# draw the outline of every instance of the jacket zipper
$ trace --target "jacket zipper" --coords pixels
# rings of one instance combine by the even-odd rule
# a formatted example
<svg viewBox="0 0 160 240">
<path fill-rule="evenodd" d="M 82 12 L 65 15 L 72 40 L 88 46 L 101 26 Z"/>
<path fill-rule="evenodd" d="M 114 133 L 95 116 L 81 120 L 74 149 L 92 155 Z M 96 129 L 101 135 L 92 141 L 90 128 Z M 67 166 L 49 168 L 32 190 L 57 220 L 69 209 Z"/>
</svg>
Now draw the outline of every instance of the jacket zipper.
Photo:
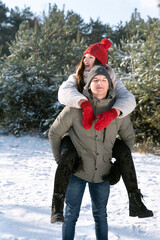
<svg viewBox="0 0 160 240">
<path fill-rule="evenodd" d="M 105 140 L 106 131 L 106 128 L 104 128 L 103 135 L 103 144 Z"/>
</svg>

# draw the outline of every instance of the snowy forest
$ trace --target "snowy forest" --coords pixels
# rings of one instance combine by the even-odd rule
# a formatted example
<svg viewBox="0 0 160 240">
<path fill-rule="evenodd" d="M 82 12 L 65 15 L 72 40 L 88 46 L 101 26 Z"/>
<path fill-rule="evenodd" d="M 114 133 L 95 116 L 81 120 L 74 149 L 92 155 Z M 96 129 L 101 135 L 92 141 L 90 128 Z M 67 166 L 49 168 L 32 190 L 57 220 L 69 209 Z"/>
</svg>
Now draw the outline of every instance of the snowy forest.
<svg viewBox="0 0 160 240">
<path fill-rule="evenodd" d="M 156 18 L 152 18 L 148 16 L 147 20 L 142 19 L 137 9 L 132 14 L 130 20 L 124 24 L 121 22 L 115 26 L 111 26 L 107 23 L 102 23 L 99 18 L 95 21 L 91 18 L 89 23 L 85 23 L 79 14 L 72 11 L 65 11 L 65 9 L 58 9 L 57 5 L 49 5 L 48 14 L 42 13 L 41 16 L 35 16 L 28 7 L 20 11 L 18 7 L 11 10 L 0 0 L 0 106 L 0 133 L 11 134 L 19 136 L 23 133 L 37 133 L 41 136 L 46 137 L 50 126 L 63 107 L 58 101 L 57 96 L 58 89 L 61 83 L 68 78 L 68 76 L 74 72 L 76 66 L 82 58 L 84 50 L 90 45 L 94 43 L 99 42 L 104 38 L 109 38 L 113 44 L 109 50 L 109 58 L 108 63 L 115 71 L 117 78 L 121 79 L 126 87 L 135 95 L 137 103 L 136 109 L 132 112 L 131 117 L 136 134 L 136 145 L 143 146 L 149 151 L 154 147 L 159 147 L 160 141 L 160 44 L 160 20 Z"/>
</svg>

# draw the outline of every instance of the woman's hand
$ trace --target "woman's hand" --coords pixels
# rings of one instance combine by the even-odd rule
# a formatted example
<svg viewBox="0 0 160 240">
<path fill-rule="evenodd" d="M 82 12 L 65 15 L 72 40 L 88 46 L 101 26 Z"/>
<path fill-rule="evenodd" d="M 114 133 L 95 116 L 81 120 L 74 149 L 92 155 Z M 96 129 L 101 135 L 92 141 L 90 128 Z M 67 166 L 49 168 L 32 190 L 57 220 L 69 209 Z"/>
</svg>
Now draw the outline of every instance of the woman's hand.
<svg viewBox="0 0 160 240">
<path fill-rule="evenodd" d="M 96 118 L 100 118 L 99 119 L 95 124 L 94 126 L 95 130 L 98 130 L 99 131 L 107 127 L 111 122 L 113 120 L 118 116 L 118 114 L 116 110 L 117 109 L 112 108 L 114 109 L 108 110 L 110 111 L 103 112 L 96 117 Z"/>
<path fill-rule="evenodd" d="M 83 127 L 86 129 L 90 129 L 92 126 L 92 122 L 96 119 L 94 115 L 91 103 L 89 101 L 85 101 L 83 102 L 82 102 L 80 106 L 82 109 L 83 114 L 82 121 Z"/>
</svg>

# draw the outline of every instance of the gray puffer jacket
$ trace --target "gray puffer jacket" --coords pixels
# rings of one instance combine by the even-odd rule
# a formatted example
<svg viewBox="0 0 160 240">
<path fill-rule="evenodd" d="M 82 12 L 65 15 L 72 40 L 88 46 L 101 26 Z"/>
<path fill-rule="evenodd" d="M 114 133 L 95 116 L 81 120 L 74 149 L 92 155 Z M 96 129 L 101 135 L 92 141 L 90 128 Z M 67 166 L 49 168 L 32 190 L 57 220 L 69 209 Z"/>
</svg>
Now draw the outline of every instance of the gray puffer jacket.
<svg viewBox="0 0 160 240">
<path fill-rule="evenodd" d="M 83 163 L 83 170 L 76 171 L 75 175 L 87 181 L 97 183 L 102 182 L 102 175 L 109 173 L 111 165 L 110 161 L 112 157 L 112 149 L 117 136 L 118 134 L 124 142 L 131 148 L 133 147 L 135 134 L 130 120 L 128 116 L 121 118 L 117 118 L 112 121 L 106 128 L 100 131 L 96 131 L 94 128 L 94 125 L 97 120 L 94 121 L 91 128 L 87 130 L 83 128 L 82 121 L 82 110 L 80 109 L 65 107 L 62 111 L 58 116 L 52 125 L 49 131 L 49 139 L 54 157 L 57 162 L 59 161 L 60 157 L 60 149 L 61 139 L 65 133 L 69 132 L 69 134 L 73 143 L 76 148 L 79 155 L 82 159 Z M 87 89 L 83 91 L 85 95 L 91 103 L 96 117 L 100 113 L 111 109 L 115 101 L 115 95 L 114 90 L 111 90 L 106 99 L 99 100 L 95 98 L 91 95 Z"/>
</svg>

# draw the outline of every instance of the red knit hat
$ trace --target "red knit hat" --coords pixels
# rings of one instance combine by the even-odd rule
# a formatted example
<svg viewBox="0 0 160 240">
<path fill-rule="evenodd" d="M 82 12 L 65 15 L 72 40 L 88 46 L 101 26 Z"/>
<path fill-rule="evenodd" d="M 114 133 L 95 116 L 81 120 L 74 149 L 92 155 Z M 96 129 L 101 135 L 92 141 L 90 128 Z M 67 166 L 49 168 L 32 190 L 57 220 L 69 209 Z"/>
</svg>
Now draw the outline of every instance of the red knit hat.
<svg viewBox="0 0 160 240">
<path fill-rule="evenodd" d="M 83 55 L 90 54 L 94 56 L 96 58 L 105 66 L 107 62 L 108 58 L 108 54 L 107 49 L 109 49 L 111 46 L 111 41 L 105 38 L 103 39 L 102 39 L 101 43 L 96 43 L 89 46 L 85 51 Z"/>
</svg>

